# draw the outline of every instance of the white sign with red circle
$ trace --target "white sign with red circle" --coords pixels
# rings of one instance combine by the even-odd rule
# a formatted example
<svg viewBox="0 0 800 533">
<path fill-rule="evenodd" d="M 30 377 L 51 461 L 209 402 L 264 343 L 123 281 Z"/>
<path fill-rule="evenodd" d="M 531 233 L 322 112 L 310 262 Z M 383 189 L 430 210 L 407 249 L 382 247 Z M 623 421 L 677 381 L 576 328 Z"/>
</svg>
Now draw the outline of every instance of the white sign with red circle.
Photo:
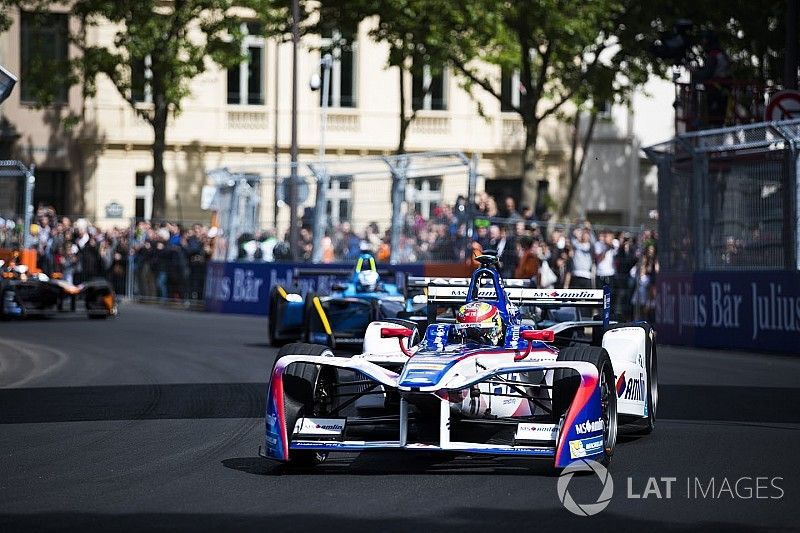
<svg viewBox="0 0 800 533">
<path fill-rule="evenodd" d="M 770 121 L 787 120 L 800 118 L 800 91 L 788 90 L 781 91 L 772 96 L 765 110 L 765 121 Z"/>
</svg>

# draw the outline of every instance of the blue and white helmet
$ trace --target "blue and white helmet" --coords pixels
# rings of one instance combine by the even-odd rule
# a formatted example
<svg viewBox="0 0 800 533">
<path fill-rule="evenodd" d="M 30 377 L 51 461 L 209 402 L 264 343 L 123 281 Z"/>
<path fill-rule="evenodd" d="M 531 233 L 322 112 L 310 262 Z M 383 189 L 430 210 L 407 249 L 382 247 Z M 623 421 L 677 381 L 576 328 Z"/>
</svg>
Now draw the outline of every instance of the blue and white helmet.
<svg viewBox="0 0 800 533">
<path fill-rule="evenodd" d="M 373 270 L 364 270 L 358 273 L 357 287 L 360 292 L 374 292 L 377 288 L 379 280 L 379 276 L 377 272 Z"/>
</svg>

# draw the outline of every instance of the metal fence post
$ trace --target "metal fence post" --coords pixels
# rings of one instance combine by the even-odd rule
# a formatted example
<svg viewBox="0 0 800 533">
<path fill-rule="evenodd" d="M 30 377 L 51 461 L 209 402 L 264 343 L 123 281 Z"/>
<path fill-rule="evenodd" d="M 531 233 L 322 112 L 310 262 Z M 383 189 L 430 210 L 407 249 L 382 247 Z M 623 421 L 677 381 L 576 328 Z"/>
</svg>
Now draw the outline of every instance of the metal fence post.
<svg viewBox="0 0 800 533">
<path fill-rule="evenodd" d="M 231 198 L 229 216 L 229 234 L 225 236 L 227 242 L 226 261 L 235 261 L 238 256 L 238 244 L 237 242 L 239 231 L 240 190 L 241 176 L 235 176 Z"/>
<path fill-rule="evenodd" d="M 800 187 L 798 187 L 798 177 L 800 173 L 800 140 L 796 137 L 788 137 L 789 147 L 790 145 L 787 184 L 787 189 L 785 197 L 787 201 L 785 205 L 784 215 L 785 225 L 789 242 L 793 242 L 794 246 L 787 247 L 786 264 L 787 270 L 793 269 L 800 270 Z M 793 252 L 794 256 L 790 256 Z"/>
<path fill-rule="evenodd" d="M 126 299 L 130 302 L 133 298 L 136 254 L 134 244 L 135 246 L 135 236 L 136 218 L 132 217 L 130 220 L 129 231 L 129 243 L 127 267 L 126 292 Z"/>
<path fill-rule="evenodd" d="M 800 151 L 798 148 L 798 139 L 794 138 L 792 142 L 793 150 L 792 150 L 794 160 L 792 166 L 792 171 L 790 174 L 790 181 L 791 185 L 794 190 L 794 217 L 795 265 L 795 270 L 800 270 L 800 188 L 798 185 L 798 176 L 800 176 Z"/>
<path fill-rule="evenodd" d="M 397 160 L 397 166 L 393 165 L 391 161 L 385 158 L 384 159 L 389 167 L 392 177 L 392 220 L 390 250 L 390 262 L 394 264 L 399 261 L 399 246 L 401 234 L 403 227 L 402 205 L 405 198 L 405 194 L 407 170 L 409 161 L 407 156 L 405 154 Z"/>
<path fill-rule="evenodd" d="M 693 231 L 692 241 L 693 239 L 692 251 L 694 270 L 703 270 L 707 264 L 707 252 L 705 239 L 704 222 L 705 197 L 704 190 L 704 182 L 708 179 L 707 153 L 702 150 L 695 150 L 693 154 L 692 161 L 691 204 L 691 215 Z M 698 137 L 697 142 L 702 145 L 703 139 Z"/>
<path fill-rule="evenodd" d="M 475 210 L 475 197 L 477 186 L 477 172 L 478 158 L 477 154 L 473 154 L 473 156 L 469 162 L 468 167 L 468 193 L 466 205 L 467 240 L 465 254 L 465 259 L 469 262 L 472 258 L 472 244 L 474 232 Z"/>
<path fill-rule="evenodd" d="M 657 201 L 658 217 L 659 239 L 670 248 L 665 250 L 663 245 L 659 247 L 659 259 L 661 266 L 667 270 L 672 269 L 671 222 L 672 217 L 671 194 L 673 185 L 672 174 L 672 154 L 665 154 L 663 158 L 657 163 L 658 175 L 658 186 Z"/>
<path fill-rule="evenodd" d="M 35 165 L 31 165 L 30 168 L 25 170 L 25 177 L 24 206 L 25 212 L 24 217 L 24 221 L 22 245 L 25 248 L 29 247 L 32 241 L 30 231 L 34 212 L 33 200 L 33 196 L 35 184 Z"/>
<path fill-rule="evenodd" d="M 327 169 L 323 164 L 318 170 L 314 164 L 308 166 L 317 181 L 316 192 L 316 197 L 313 226 L 312 259 L 313 263 L 320 263 L 323 258 L 323 252 L 321 243 L 326 227 L 326 216 L 327 194 L 330 178 Z"/>
</svg>

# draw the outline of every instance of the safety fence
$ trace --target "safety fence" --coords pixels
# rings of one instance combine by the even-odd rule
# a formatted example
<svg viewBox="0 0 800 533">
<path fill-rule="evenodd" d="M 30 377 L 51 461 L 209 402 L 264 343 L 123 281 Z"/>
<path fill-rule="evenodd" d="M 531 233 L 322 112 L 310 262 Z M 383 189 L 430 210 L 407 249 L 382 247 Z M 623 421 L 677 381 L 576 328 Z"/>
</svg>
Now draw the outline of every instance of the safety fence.
<svg viewBox="0 0 800 533">
<path fill-rule="evenodd" d="M 659 248 L 660 272 L 657 276 L 655 317 L 660 338 L 669 343 L 718 348 L 777 351 L 798 354 L 800 333 L 800 218 L 797 179 L 800 160 L 800 119 L 747 125 L 680 135 L 671 141 L 644 150 L 659 167 Z"/>
<path fill-rule="evenodd" d="M 23 240 L 28 236 L 33 214 L 33 192 L 35 184 L 34 166 L 28 167 L 19 161 L 11 160 L 0 160 L 0 222 L 0 248 L 10 248 L 28 244 Z"/>
<path fill-rule="evenodd" d="M 741 126 L 683 134 L 668 142 L 644 149 L 648 157 L 659 166 L 660 259 L 662 269 L 672 271 L 798 269 L 798 248 L 797 171 L 800 146 L 800 120 L 793 120 Z"/>
<path fill-rule="evenodd" d="M 316 263 L 353 260 L 364 248 L 368 249 L 382 261 L 401 263 L 433 260 L 454 261 L 463 259 L 472 225 L 470 207 L 466 199 L 474 196 L 477 162 L 458 152 L 426 152 L 389 156 L 334 159 L 296 163 L 281 163 L 219 168 L 209 172 L 210 193 L 204 207 L 214 212 L 220 231 L 214 255 L 215 260 L 252 260 L 265 241 L 276 238 L 294 248 L 294 258 Z M 292 190 L 295 191 L 299 227 L 295 243 L 290 237 Z M 279 249 L 277 259 L 285 259 L 283 250 Z"/>
</svg>

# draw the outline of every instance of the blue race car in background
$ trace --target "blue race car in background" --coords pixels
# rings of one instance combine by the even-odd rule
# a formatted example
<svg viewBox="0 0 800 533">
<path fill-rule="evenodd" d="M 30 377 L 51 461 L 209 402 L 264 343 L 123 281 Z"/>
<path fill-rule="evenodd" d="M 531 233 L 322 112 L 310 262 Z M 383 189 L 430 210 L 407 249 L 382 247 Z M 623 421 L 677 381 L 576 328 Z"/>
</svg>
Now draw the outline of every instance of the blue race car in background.
<svg viewBox="0 0 800 533">
<path fill-rule="evenodd" d="M 374 257 L 366 253 L 359 257 L 353 270 L 332 269 L 328 270 L 297 270 L 297 277 L 324 275 L 342 277 L 349 276 L 349 282 L 334 283 L 329 294 L 321 296 L 310 290 L 304 296 L 299 287 L 287 288 L 277 284 L 272 288 L 269 299 L 269 320 L 268 331 L 270 345 L 277 346 L 299 340 L 336 347 L 352 346 L 360 350 L 368 324 L 376 320 L 397 319 L 403 312 L 407 312 L 406 298 L 396 284 L 382 281 L 381 274 L 388 275 L 392 273 L 378 271 Z"/>
</svg>

